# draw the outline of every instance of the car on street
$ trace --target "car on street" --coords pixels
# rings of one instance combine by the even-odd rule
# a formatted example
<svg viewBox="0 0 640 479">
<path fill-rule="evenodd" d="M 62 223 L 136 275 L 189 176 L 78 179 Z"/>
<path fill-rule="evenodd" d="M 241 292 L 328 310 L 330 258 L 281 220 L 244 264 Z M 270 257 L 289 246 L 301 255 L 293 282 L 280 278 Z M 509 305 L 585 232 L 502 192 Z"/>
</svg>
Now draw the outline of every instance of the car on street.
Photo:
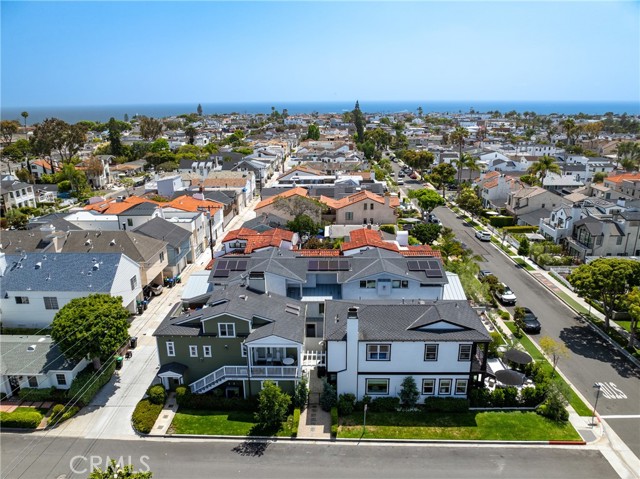
<svg viewBox="0 0 640 479">
<path fill-rule="evenodd" d="M 505 284 L 501 282 L 502 288 L 502 292 L 496 291 L 495 294 L 496 298 L 502 303 L 506 305 L 515 305 L 517 300 L 516 296 L 510 288 Z"/>
<path fill-rule="evenodd" d="M 429 223 L 436 224 L 441 224 L 441 223 L 440 219 L 435 215 L 436 214 L 430 213 L 427 218 L 427 222 Z"/>
<path fill-rule="evenodd" d="M 516 319 L 516 323 L 524 332 L 529 333 L 538 334 L 541 330 L 541 326 L 536 315 L 527 307 L 523 308 L 524 312 L 524 317 Z"/>
<path fill-rule="evenodd" d="M 489 231 L 485 230 L 477 230 L 475 234 L 476 238 L 477 238 L 481 241 L 490 241 L 491 239 L 491 235 Z"/>
<path fill-rule="evenodd" d="M 405 184 L 404 180 L 400 179 L 399 178 L 396 182 L 396 184 L 401 186 Z"/>
<path fill-rule="evenodd" d="M 482 281 L 484 279 L 490 276 L 493 276 L 493 273 L 489 270 L 480 270 L 478 274 L 478 279 Z"/>
</svg>

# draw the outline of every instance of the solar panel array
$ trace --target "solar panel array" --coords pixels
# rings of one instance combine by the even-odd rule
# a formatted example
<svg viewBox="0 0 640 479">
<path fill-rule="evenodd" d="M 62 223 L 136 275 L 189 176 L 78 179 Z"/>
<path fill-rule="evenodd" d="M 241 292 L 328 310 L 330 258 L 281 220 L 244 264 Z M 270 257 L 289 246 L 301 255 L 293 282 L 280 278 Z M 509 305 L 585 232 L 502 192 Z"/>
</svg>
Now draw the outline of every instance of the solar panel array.
<svg viewBox="0 0 640 479">
<path fill-rule="evenodd" d="M 438 278 L 442 277 L 442 271 L 438 260 L 432 259 L 428 260 L 412 260 L 407 262 L 407 266 L 409 271 L 424 271 L 426 276 L 429 278 Z"/>
<path fill-rule="evenodd" d="M 350 271 L 350 262 L 347 260 L 309 260 L 308 265 L 308 271 Z"/>
<path fill-rule="evenodd" d="M 215 264 L 214 277 L 228 277 L 231 271 L 246 271 L 248 260 L 218 260 Z"/>
</svg>

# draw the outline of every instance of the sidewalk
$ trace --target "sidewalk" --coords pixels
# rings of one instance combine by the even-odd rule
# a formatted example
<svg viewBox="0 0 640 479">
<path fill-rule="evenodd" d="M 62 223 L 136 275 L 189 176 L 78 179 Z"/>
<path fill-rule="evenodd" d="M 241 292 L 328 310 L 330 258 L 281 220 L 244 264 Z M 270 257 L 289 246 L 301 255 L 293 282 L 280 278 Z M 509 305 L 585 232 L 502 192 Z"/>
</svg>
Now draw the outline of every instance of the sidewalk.
<svg viewBox="0 0 640 479">
<path fill-rule="evenodd" d="M 323 389 L 323 383 L 321 379 L 317 377 L 316 369 L 310 370 L 309 394 L 308 407 L 301 413 L 297 437 L 300 439 L 320 439 L 329 440 L 331 436 L 331 415 L 320 407 L 319 401 L 320 395 Z"/>
<path fill-rule="evenodd" d="M 176 399 L 176 395 L 173 391 L 168 394 L 166 402 L 155 423 L 149 434 L 151 436 L 161 436 L 166 434 L 178 409 L 178 405 Z"/>
</svg>

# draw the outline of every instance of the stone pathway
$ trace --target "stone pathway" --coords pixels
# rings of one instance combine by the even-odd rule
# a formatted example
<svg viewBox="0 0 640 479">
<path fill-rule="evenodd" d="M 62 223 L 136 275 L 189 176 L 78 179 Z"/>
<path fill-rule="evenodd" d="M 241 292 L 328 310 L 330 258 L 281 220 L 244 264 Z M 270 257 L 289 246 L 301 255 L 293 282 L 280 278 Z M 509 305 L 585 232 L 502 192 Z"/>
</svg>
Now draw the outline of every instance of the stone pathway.
<svg viewBox="0 0 640 479">
<path fill-rule="evenodd" d="M 305 439 L 323 439 L 327 440 L 331 438 L 331 415 L 320 407 L 319 400 L 323 385 L 322 380 L 317 377 L 316 369 L 310 370 L 309 399 L 307 408 L 301 414 L 298 432 L 298 438 Z"/>
<path fill-rule="evenodd" d="M 154 425 L 149 435 L 162 435 L 166 434 L 178 409 L 175 392 L 169 392 L 167 400 Z"/>
</svg>

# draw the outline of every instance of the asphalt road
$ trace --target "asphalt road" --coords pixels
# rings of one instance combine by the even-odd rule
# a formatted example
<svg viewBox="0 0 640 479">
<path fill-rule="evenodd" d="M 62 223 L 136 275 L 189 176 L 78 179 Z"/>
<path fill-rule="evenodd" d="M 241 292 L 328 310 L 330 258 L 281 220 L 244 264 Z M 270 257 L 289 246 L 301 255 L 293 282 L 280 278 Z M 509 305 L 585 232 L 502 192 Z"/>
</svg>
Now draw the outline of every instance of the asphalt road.
<svg viewBox="0 0 640 479">
<path fill-rule="evenodd" d="M 110 458 L 121 458 L 125 464 L 130 463 L 139 471 L 152 470 L 154 479 L 175 478 L 275 478 L 279 479 L 320 478 L 367 478 L 374 477 L 467 479 L 526 478 L 565 479 L 614 478 L 618 476 L 598 450 L 576 447 L 510 447 L 504 446 L 478 447 L 470 445 L 458 447 L 433 446 L 386 446 L 329 444 L 296 444 L 288 443 L 266 444 L 227 442 L 191 441 L 175 442 L 171 440 L 147 441 L 122 441 L 74 439 L 45 439 L 35 444 L 26 456 L 23 451 L 30 446 L 34 438 L 28 435 L 13 435 L 3 434 L 1 443 L 2 477 L 8 479 L 69 479 L 87 478 L 88 464 L 102 465 Z"/>
<path fill-rule="evenodd" d="M 531 336 L 536 341 L 541 337 L 547 335 L 564 343 L 571 353 L 568 358 L 560 360 L 559 367 L 574 385 L 593 406 L 595 399 L 595 390 L 593 386 L 596 382 L 606 384 L 607 394 L 600 394 L 597 411 L 608 423 L 633 452 L 640 458 L 640 371 L 616 350 L 601 339 L 585 325 L 578 321 L 576 314 L 524 270 L 519 268 L 490 243 L 476 240 L 474 229 L 464 225 L 448 208 L 438 207 L 435 212 L 444 225 L 453 229 L 458 239 L 465 243 L 484 259 L 480 264 L 481 269 L 488 269 L 511 288 L 518 298 L 517 305 L 529 307 L 536 313 L 542 326 L 541 334 Z M 633 416 L 615 419 L 606 416 Z"/>
</svg>

